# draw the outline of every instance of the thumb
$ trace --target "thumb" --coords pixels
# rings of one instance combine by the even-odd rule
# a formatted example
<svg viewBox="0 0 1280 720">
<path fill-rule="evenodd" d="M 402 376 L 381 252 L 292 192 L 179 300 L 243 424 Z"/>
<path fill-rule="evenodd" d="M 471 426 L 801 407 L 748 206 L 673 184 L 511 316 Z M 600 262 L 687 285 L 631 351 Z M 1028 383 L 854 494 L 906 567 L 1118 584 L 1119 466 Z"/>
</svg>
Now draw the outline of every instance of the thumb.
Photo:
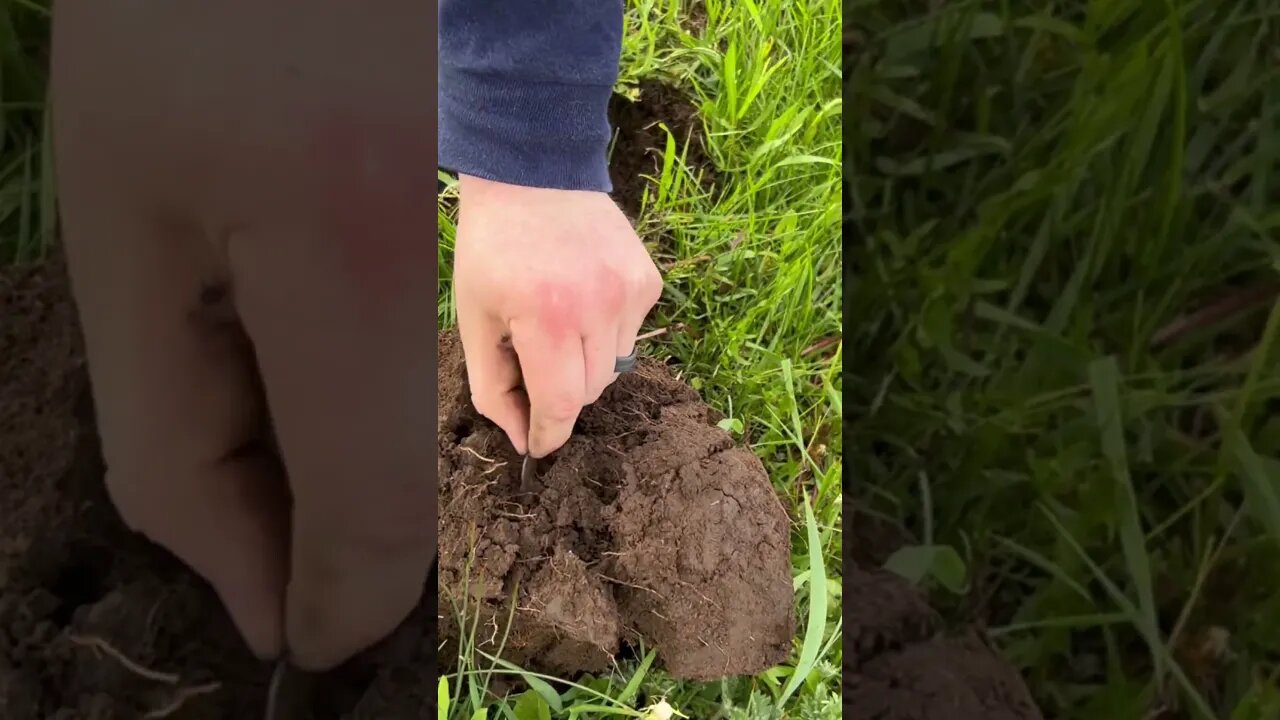
<svg viewBox="0 0 1280 720">
<path fill-rule="evenodd" d="M 507 338 L 507 329 L 502 323 L 488 316 L 475 316 L 465 311 L 459 303 L 458 314 L 458 329 L 463 349 L 472 403 L 477 411 L 504 431 L 519 454 L 526 454 L 529 429 L 529 399 L 523 387 L 519 361 Z"/>
</svg>

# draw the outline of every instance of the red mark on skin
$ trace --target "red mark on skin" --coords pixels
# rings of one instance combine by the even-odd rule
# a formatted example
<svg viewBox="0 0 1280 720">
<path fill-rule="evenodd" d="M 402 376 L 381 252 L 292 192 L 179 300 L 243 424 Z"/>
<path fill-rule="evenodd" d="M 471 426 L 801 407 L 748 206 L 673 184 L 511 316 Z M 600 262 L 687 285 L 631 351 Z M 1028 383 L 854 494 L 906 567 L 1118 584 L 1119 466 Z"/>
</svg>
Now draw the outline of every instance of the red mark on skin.
<svg viewBox="0 0 1280 720">
<path fill-rule="evenodd" d="M 534 298 L 539 309 L 538 322 L 552 344 L 557 345 L 570 336 L 577 337 L 581 333 L 584 308 L 580 301 L 581 293 L 566 287 L 563 282 L 540 280 L 534 286 Z"/>
<path fill-rule="evenodd" d="M 433 149 L 435 141 L 424 126 L 411 127 L 364 118 L 343 118 L 326 123 L 315 135 L 314 159 L 321 175 L 317 179 L 325 207 L 319 208 L 332 232 L 338 255 L 359 301 L 376 316 L 384 315 L 390 305 L 413 298 L 433 286 L 436 255 L 436 210 L 434 201 L 437 178 Z"/>
</svg>

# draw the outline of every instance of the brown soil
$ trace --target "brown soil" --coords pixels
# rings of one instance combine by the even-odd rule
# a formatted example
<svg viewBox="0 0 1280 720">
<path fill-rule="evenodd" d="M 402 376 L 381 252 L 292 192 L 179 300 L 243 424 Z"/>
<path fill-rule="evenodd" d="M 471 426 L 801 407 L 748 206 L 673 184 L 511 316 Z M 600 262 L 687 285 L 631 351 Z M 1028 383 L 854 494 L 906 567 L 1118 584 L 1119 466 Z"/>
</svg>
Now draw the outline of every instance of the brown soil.
<svg viewBox="0 0 1280 720">
<path fill-rule="evenodd" d="M 705 30 L 708 19 L 707 11 L 704 0 L 691 0 L 687 3 L 687 7 L 681 12 L 683 29 L 691 35 L 698 36 L 702 34 Z"/>
<path fill-rule="evenodd" d="M 460 345 L 451 337 L 443 337 L 440 352 L 440 607 L 445 638 L 458 636 L 452 608 L 468 608 L 466 617 L 476 618 L 478 649 L 494 654 L 500 646 L 511 661 L 558 674 L 609 670 L 620 654 L 640 642 L 658 650 L 658 661 L 673 675 L 697 680 L 759 672 L 787 658 L 793 633 L 789 521 L 759 461 L 750 451 L 735 446 L 697 395 L 657 362 L 642 362 L 635 372 L 622 376 L 595 405 L 585 411 L 570 442 L 539 468 L 536 495 L 520 495 L 519 461 L 500 432 L 481 420 L 470 405 Z M 517 604 L 508 632 L 504 632 L 512 596 Z M 442 657 L 457 657 L 452 645 Z"/>
<path fill-rule="evenodd" d="M 461 589 L 459 569 L 472 525 L 480 542 L 471 577 L 479 611 L 491 614 L 518 585 L 520 603 L 504 656 L 540 668 L 602 670 L 642 637 L 674 675 L 705 677 L 758 671 L 786 657 L 792 635 L 788 520 L 755 456 L 732 446 L 692 391 L 651 362 L 621 379 L 607 397 L 583 417 L 576 438 L 541 469 L 539 502 L 515 497 L 515 462 L 498 434 L 469 408 L 457 344 L 446 336 L 441 343 L 441 568 L 446 590 Z M 41 266 L 0 271 L 0 687 L 0 716 L 8 720 L 133 720 L 147 715 L 196 720 L 260 717 L 272 668 L 250 657 L 211 590 L 176 560 L 126 529 L 106 497 L 78 331 L 63 267 L 57 258 Z M 317 680 L 298 719 L 433 718 L 437 647 L 431 593 L 392 638 L 333 673 Z"/>
<path fill-rule="evenodd" d="M 707 152 L 700 115 L 692 101 L 678 89 L 656 80 L 644 80 L 638 87 L 639 98 L 634 101 L 623 95 L 614 95 L 609 108 L 610 121 L 618 135 L 611 154 L 610 173 L 614 187 L 613 196 L 627 215 L 634 219 L 639 216 L 645 189 L 656 190 L 651 178 L 660 177 L 667 136 L 658 123 L 665 124 L 676 140 L 677 152 L 684 154 L 687 165 L 700 175 L 700 181 L 705 188 L 712 189 L 717 181 L 717 171 Z"/>
<path fill-rule="evenodd" d="M 870 570 L 856 559 L 845 571 L 844 581 L 846 597 L 843 672 L 844 717 L 860 720 L 1039 720 L 1041 716 L 1020 676 L 996 656 L 977 632 L 942 633 L 941 620 L 915 588 L 889 572 Z M 881 530 L 858 527 L 857 513 L 846 507 L 846 516 L 852 518 L 853 533 L 845 532 L 844 558 L 857 558 L 860 554 L 852 544 L 860 537 L 874 547 L 890 544 Z"/>
</svg>

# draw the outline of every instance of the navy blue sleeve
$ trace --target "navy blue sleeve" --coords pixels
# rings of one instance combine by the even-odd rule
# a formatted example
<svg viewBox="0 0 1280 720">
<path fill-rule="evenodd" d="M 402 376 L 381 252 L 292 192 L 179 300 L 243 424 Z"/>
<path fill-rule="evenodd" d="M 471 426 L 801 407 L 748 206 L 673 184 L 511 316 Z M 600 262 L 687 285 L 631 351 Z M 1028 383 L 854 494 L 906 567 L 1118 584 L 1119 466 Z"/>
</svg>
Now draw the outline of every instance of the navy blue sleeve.
<svg viewBox="0 0 1280 720">
<path fill-rule="evenodd" d="M 623 25 L 623 0 L 441 0 L 439 7 L 438 145 L 440 166 L 456 172 L 518 185 L 575 190 L 612 190 L 606 161 L 611 133 L 606 110 L 618 75 Z"/>
</svg>

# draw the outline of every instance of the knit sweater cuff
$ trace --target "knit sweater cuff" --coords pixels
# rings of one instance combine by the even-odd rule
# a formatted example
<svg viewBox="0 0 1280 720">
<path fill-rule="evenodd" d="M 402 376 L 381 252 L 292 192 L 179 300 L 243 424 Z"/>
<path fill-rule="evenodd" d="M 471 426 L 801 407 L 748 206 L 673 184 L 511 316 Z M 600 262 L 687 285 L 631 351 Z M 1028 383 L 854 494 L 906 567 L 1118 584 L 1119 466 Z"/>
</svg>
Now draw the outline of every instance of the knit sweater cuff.
<svg viewBox="0 0 1280 720">
<path fill-rule="evenodd" d="M 613 87 L 607 86 L 531 82 L 451 68 L 441 68 L 439 78 L 439 165 L 445 169 L 490 180 L 525 186 L 571 190 L 612 191 L 606 156 L 611 135 L 607 113 Z"/>
</svg>

